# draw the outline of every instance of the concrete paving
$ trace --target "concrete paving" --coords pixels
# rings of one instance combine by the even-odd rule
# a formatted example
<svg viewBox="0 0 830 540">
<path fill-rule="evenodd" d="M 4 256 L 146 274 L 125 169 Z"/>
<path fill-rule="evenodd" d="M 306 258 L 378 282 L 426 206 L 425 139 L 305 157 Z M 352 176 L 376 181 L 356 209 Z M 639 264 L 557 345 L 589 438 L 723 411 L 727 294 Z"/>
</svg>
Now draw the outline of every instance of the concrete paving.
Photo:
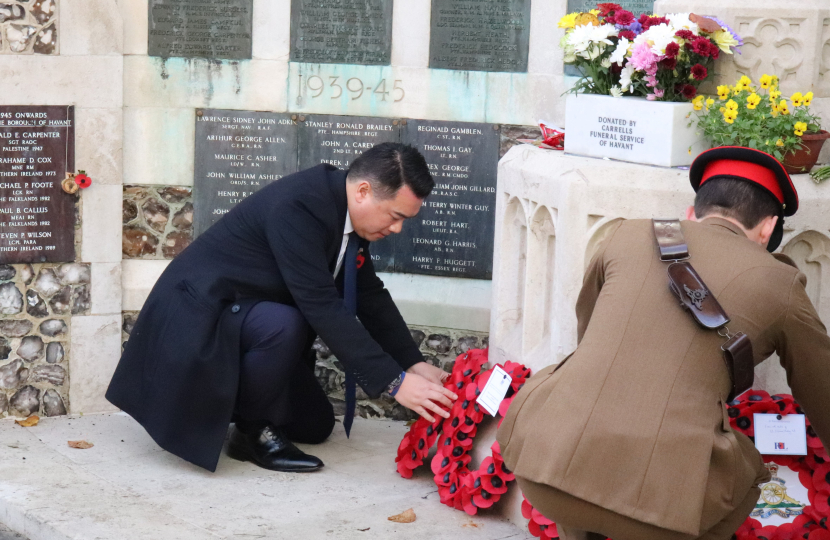
<svg viewBox="0 0 830 540">
<path fill-rule="evenodd" d="M 474 517 L 441 505 L 427 465 L 411 480 L 402 479 L 394 470 L 395 451 L 407 427 L 401 422 L 356 420 L 351 439 L 347 439 L 339 421 L 331 438 L 323 445 L 301 447 L 324 460 L 326 467 L 317 473 L 295 474 L 273 472 L 223 456 L 215 473 L 206 472 L 160 449 L 135 421 L 121 413 L 78 417 L 43 418 L 37 427 L 23 428 L 10 421 L 0 421 L 0 523 L 32 540 L 113 540 L 320 539 L 361 539 L 393 537 L 410 540 L 434 539 L 531 540 L 531 534 L 498 516 L 495 508 Z M 412 524 L 396 524 L 386 518 L 413 507 L 418 519 Z M 95 447 L 81 451 L 67 446 L 69 440 L 88 440 Z"/>
<path fill-rule="evenodd" d="M 0 540 L 27 540 L 21 535 L 12 531 L 8 528 L 1 524 L 0 525 Z"/>
</svg>

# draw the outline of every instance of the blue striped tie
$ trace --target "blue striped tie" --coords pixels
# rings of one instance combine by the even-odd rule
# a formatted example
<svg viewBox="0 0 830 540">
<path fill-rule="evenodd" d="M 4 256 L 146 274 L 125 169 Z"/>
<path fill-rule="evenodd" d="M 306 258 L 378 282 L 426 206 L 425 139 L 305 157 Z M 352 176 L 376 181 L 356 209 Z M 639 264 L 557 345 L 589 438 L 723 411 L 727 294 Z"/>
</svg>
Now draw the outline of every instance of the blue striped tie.
<svg viewBox="0 0 830 540">
<path fill-rule="evenodd" d="M 351 314 L 356 316 L 357 304 L 357 256 L 360 240 L 357 234 L 353 232 L 349 234 L 349 239 L 346 250 L 343 263 L 345 273 L 344 275 L 343 296 L 346 307 Z M 345 393 L 346 409 L 343 424 L 348 438 L 349 437 L 355 413 L 356 405 L 356 386 L 354 376 L 347 368 L 345 376 Z"/>
</svg>

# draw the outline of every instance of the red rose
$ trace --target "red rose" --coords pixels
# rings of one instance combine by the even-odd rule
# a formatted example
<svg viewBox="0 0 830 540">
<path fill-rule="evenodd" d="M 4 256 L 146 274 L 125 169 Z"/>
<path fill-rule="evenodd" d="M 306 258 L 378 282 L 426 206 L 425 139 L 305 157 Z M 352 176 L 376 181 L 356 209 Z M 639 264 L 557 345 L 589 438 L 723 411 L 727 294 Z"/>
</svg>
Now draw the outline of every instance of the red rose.
<svg viewBox="0 0 830 540">
<path fill-rule="evenodd" d="M 683 29 L 676 32 L 675 36 L 685 40 L 690 40 L 694 38 L 694 34 L 689 30 Z"/>
<path fill-rule="evenodd" d="M 625 38 L 631 41 L 635 39 L 637 35 L 632 31 L 628 30 L 624 30 L 619 32 L 619 37 L 621 38 Z"/>
<path fill-rule="evenodd" d="M 598 7 L 601 16 L 607 16 L 610 12 L 615 12 L 622 9 L 620 5 L 613 3 L 599 3 Z"/>
<path fill-rule="evenodd" d="M 683 85 L 683 87 L 681 92 L 684 98 L 690 100 L 694 98 L 697 94 L 697 90 L 694 86 L 690 84 Z"/>
<path fill-rule="evenodd" d="M 669 57 L 671 58 L 666 58 L 660 62 L 660 66 L 666 69 L 671 70 L 675 69 L 677 65 L 677 58 L 673 58 Z"/>
<path fill-rule="evenodd" d="M 635 19 L 633 13 L 625 10 L 614 11 L 615 24 L 623 26 L 627 26 L 633 23 Z"/>
<path fill-rule="evenodd" d="M 705 80 L 708 74 L 708 70 L 703 65 L 699 64 L 695 64 L 691 69 L 691 73 L 694 78 L 699 81 Z"/>
<path fill-rule="evenodd" d="M 666 47 L 665 52 L 667 57 L 672 58 L 676 58 L 679 53 L 680 49 L 679 45 L 675 42 L 670 42 Z"/>
</svg>

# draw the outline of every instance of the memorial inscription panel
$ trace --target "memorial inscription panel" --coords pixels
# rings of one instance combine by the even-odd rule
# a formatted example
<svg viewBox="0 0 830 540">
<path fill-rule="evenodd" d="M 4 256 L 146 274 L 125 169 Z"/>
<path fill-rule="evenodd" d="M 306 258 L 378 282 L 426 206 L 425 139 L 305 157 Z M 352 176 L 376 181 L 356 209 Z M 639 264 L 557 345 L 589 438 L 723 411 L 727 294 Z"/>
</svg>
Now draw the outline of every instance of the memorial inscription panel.
<svg viewBox="0 0 830 540">
<path fill-rule="evenodd" d="M 64 192 L 60 185 L 67 172 L 74 172 L 74 108 L 70 106 L 0 106 L 0 264 L 17 263 L 66 262 L 75 260 L 74 240 L 75 236 L 75 197 Z"/>
<path fill-rule="evenodd" d="M 246 111 L 203 109 L 197 112 L 195 132 L 194 202 L 194 234 L 201 234 L 245 197 L 272 182 L 297 171 L 297 125 L 290 114 Z"/>
<path fill-rule="evenodd" d="M 500 136 L 492 124 L 415 120 L 409 120 L 402 131 L 402 142 L 413 145 L 424 155 L 436 185 L 429 197 L 425 200 L 417 217 L 406 221 L 402 233 L 396 238 L 395 253 L 395 271 L 399 272 L 482 279 L 491 279 L 495 228 L 496 187 Z"/>
<path fill-rule="evenodd" d="M 324 115 L 305 116 L 305 121 L 301 123 L 299 138 L 299 162 L 301 170 L 324 163 L 328 163 L 342 169 L 347 169 L 355 158 L 373 146 L 385 142 L 400 142 L 400 121 L 388 118 Z M 370 250 L 375 271 L 393 271 L 395 265 L 394 260 L 395 255 L 394 242 L 390 240 L 379 244 L 373 244 Z"/>
<path fill-rule="evenodd" d="M 150 0 L 148 38 L 149 56 L 174 57 L 202 57 L 214 59 L 252 59 L 252 30 L 253 0 Z"/>
<path fill-rule="evenodd" d="M 291 41 L 290 60 L 296 62 L 321 63 L 338 63 L 368 65 L 391 65 L 391 55 L 393 0 L 291 0 Z"/>
<path fill-rule="evenodd" d="M 505 72 L 527 72 L 528 59 L 531 0 L 432 0 L 429 68 Z"/>
</svg>

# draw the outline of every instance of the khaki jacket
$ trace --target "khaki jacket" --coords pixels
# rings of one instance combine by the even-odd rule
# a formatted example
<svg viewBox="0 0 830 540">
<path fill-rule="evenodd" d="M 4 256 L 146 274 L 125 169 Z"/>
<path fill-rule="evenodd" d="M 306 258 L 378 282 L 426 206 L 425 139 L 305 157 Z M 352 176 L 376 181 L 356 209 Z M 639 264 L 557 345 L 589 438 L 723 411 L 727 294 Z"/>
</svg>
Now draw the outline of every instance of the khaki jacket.
<svg viewBox="0 0 830 540">
<path fill-rule="evenodd" d="M 625 516 L 666 529 L 694 535 L 707 530 L 726 516 L 766 474 L 761 458 L 750 439 L 732 430 L 723 404 L 731 386 L 720 348 L 725 339 L 696 325 L 669 290 L 665 263 L 660 262 L 650 219 L 622 222 L 603 244 L 589 266 L 577 304 L 579 347 L 557 371 L 553 365 L 535 374 L 516 397 L 497 435 L 507 466 L 522 478 L 549 486 Z M 805 276 L 748 239 L 740 229 L 724 219 L 711 218 L 700 222 L 682 222 L 693 266 L 732 319 L 728 329 L 746 333 L 752 341 L 756 365 L 777 351 L 793 392 L 825 446 L 830 442 L 830 339 L 806 293 Z"/>
</svg>

